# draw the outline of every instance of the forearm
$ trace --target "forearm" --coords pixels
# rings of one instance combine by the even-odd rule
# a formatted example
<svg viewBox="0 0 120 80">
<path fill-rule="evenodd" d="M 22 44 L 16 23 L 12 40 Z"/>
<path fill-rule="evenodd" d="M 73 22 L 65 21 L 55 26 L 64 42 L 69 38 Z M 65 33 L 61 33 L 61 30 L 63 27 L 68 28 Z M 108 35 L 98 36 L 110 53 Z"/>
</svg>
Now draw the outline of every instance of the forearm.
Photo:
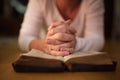
<svg viewBox="0 0 120 80">
<path fill-rule="evenodd" d="M 87 51 L 99 51 L 103 48 L 105 40 L 104 42 L 104 38 L 100 37 L 102 38 L 98 37 L 84 38 L 76 37 L 76 41 L 75 52 L 80 51 L 84 51 L 82 52 Z"/>
<path fill-rule="evenodd" d="M 88 3 L 89 5 L 87 7 L 86 17 L 84 27 L 85 27 L 83 33 L 82 37 L 81 38 L 78 34 L 79 37 L 76 38 L 76 47 L 75 51 L 99 51 L 103 48 L 104 44 L 104 7 L 103 0 L 89 0 Z M 79 31 L 78 29 L 77 33 Z"/>
</svg>

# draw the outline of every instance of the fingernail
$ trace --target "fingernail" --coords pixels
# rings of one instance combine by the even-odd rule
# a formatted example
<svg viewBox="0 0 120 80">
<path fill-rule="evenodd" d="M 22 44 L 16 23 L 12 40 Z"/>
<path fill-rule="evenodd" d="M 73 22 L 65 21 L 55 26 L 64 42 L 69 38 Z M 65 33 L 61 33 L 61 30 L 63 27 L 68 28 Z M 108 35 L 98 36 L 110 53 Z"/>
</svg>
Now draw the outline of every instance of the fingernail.
<svg viewBox="0 0 120 80">
<path fill-rule="evenodd" d="M 47 42 L 49 44 L 55 44 L 55 40 L 51 39 L 48 39 Z"/>
<path fill-rule="evenodd" d="M 47 39 L 47 43 L 50 44 L 52 43 L 52 40 L 51 39 Z"/>
</svg>

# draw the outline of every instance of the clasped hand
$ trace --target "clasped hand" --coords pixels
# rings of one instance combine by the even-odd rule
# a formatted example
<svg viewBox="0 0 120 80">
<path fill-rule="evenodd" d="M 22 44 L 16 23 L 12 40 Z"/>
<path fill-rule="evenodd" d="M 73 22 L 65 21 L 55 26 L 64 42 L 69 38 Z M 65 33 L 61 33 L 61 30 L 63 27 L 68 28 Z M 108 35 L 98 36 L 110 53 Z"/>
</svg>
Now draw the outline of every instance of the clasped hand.
<svg viewBox="0 0 120 80">
<path fill-rule="evenodd" d="M 75 35 L 76 32 L 75 29 L 70 26 L 71 20 L 68 20 L 64 22 L 58 22 L 54 23 L 48 28 L 48 32 L 45 40 L 46 46 L 46 50 L 44 51 L 52 55 L 57 56 L 64 56 L 68 55 L 74 51 L 75 46 L 76 42 Z"/>
</svg>

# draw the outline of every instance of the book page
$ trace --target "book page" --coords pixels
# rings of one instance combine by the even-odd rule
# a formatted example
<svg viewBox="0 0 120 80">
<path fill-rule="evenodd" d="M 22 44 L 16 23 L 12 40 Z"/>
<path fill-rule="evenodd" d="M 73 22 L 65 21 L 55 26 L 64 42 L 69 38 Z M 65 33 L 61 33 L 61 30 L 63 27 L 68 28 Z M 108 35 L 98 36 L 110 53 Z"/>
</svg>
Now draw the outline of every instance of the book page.
<svg viewBox="0 0 120 80">
<path fill-rule="evenodd" d="M 65 61 L 62 59 L 65 59 L 61 56 L 54 56 L 50 55 L 38 50 L 34 49 L 31 50 L 31 51 L 27 53 L 21 54 L 21 56 L 27 56 L 39 58 L 48 59 L 54 59 L 62 61 Z"/>
<path fill-rule="evenodd" d="M 107 64 L 111 63 L 111 61 L 106 55 L 106 53 L 102 52 L 79 52 L 71 54 L 67 56 L 61 57 L 63 56 L 54 56 L 50 55 L 38 50 L 34 49 L 31 50 L 31 51 L 27 53 L 21 54 L 21 56 L 28 56 L 33 57 L 46 59 L 50 59 L 59 60 L 64 62 L 68 61 L 73 62 L 83 63 L 98 64 L 102 64 L 105 63 L 103 64 L 109 63 Z"/>
<path fill-rule="evenodd" d="M 102 52 L 75 52 L 77 53 L 73 53 L 67 56 L 64 56 L 64 61 L 66 61 L 70 59 L 70 58 L 74 58 L 81 57 L 90 56 L 94 55 L 103 54 Z"/>
<path fill-rule="evenodd" d="M 76 52 L 78 53 L 74 53 L 70 55 L 64 57 L 64 62 L 68 61 L 69 60 L 77 62 L 85 63 L 90 64 L 88 63 L 93 64 L 111 64 L 111 60 L 108 56 L 107 53 L 103 52 L 82 52 L 84 53 L 80 52 Z"/>
</svg>

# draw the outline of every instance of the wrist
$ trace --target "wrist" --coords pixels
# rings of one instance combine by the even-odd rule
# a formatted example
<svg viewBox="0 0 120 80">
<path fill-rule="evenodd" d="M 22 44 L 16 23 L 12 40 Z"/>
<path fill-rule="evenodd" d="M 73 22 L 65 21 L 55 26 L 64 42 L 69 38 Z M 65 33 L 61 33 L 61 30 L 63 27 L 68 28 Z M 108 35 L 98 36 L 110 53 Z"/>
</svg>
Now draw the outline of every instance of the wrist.
<svg viewBox="0 0 120 80">
<path fill-rule="evenodd" d="M 32 40 L 29 46 L 30 51 L 32 49 L 37 49 L 43 51 L 44 51 L 45 47 L 45 44 L 43 43 L 45 43 L 43 39 L 36 39 Z"/>
</svg>

